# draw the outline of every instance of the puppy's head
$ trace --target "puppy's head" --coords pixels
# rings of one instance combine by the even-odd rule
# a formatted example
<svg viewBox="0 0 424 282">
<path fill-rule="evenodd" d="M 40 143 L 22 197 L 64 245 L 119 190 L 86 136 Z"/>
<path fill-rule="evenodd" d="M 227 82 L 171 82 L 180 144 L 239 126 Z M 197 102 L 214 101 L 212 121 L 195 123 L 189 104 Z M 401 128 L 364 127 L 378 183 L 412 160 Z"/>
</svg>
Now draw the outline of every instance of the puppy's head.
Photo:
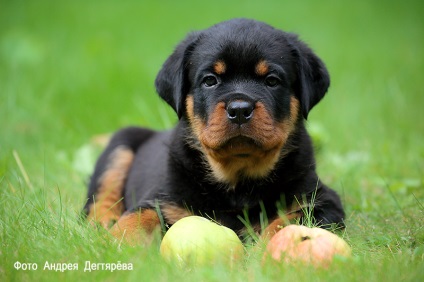
<svg viewBox="0 0 424 282">
<path fill-rule="evenodd" d="M 312 51 L 293 34 L 285 33 L 261 22 L 243 19 L 237 19 L 218 24 L 206 30 L 190 34 L 176 49 L 164 64 L 156 79 L 156 87 L 159 94 L 177 113 L 180 119 L 185 119 L 189 122 L 200 149 L 204 153 L 215 180 L 233 185 L 243 178 L 261 178 L 267 176 L 281 156 L 287 140 L 302 118 L 306 118 L 310 110 L 321 100 L 329 87 L 329 76 L 323 63 Z"/>
</svg>

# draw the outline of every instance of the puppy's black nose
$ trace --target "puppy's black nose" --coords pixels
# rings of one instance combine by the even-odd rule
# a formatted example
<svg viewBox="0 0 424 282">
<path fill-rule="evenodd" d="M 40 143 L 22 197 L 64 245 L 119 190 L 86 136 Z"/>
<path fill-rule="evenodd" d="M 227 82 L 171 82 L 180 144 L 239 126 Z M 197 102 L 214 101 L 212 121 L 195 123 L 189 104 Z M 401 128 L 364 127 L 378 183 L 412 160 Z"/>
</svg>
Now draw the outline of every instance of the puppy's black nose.
<svg viewBox="0 0 424 282">
<path fill-rule="evenodd" d="M 254 105 L 250 102 L 245 101 L 241 100 L 236 100 L 229 103 L 228 104 L 226 108 L 227 114 L 228 119 L 232 122 L 240 125 L 246 123 L 251 119 L 253 115 Z"/>
</svg>

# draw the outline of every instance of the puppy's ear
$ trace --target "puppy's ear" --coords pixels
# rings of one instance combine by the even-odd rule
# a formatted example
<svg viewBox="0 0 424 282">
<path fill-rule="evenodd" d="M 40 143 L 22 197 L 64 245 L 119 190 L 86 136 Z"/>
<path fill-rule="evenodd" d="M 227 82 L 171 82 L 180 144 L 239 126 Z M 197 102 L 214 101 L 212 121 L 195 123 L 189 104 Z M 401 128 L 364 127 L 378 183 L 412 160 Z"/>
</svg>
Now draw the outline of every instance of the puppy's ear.
<svg viewBox="0 0 424 282">
<path fill-rule="evenodd" d="M 296 91 L 301 103 L 302 111 L 304 118 L 307 119 L 308 113 L 324 96 L 327 91 L 330 84 L 330 78 L 327 70 L 324 64 L 313 52 L 307 45 L 299 40 L 295 34 L 289 34 L 289 40 L 293 48 L 293 53 L 297 59 L 297 64 L 298 80 L 296 86 Z"/>
<path fill-rule="evenodd" d="M 166 60 L 158 74 L 155 81 L 155 86 L 159 96 L 173 108 L 180 119 L 184 112 L 184 100 L 190 87 L 187 76 L 188 58 L 196 43 L 200 36 L 200 32 L 195 32 L 188 35 L 176 48 L 171 56 Z"/>
</svg>

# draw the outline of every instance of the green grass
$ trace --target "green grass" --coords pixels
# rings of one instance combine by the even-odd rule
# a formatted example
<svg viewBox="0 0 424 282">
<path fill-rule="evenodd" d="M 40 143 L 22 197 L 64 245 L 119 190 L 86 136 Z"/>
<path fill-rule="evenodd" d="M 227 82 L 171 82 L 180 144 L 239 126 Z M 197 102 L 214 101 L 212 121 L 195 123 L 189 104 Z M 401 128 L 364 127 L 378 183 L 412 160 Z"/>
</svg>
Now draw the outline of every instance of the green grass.
<svg viewBox="0 0 424 282">
<path fill-rule="evenodd" d="M 216 1 L 211 2 L 163 1 L 146 4 L 140 1 L 17 1 L 5 0 L 0 3 L 0 281 L 76 280 L 193 281 L 330 281 L 424 281 L 424 273 L 424 94 L 422 78 L 424 67 L 424 5 L 419 1 Z M 332 78 L 329 94 L 311 114 L 308 123 L 321 143 L 317 158 L 320 177 L 341 194 L 347 213 L 347 228 L 343 234 L 353 250 L 354 258 L 348 261 L 338 260 L 329 271 L 297 266 L 261 264 L 261 251 L 248 246 L 247 258 L 234 270 L 221 265 L 185 271 L 163 262 L 159 256 L 157 243 L 150 248 L 118 246 L 105 233 L 95 231 L 77 219 L 86 195 L 85 183 L 100 149 L 90 141 L 94 137 L 133 123 L 159 129 L 171 127 L 176 121 L 175 115 L 155 94 L 153 81 L 162 63 L 186 33 L 232 17 L 246 17 L 259 19 L 286 30 L 299 33 L 327 64 Z M 133 271 L 83 271 L 85 261 L 100 263 L 114 262 L 133 263 Z M 42 270 L 46 261 L 53 263 L 79 263 L 79 270 L 60 272 Z M 36 271 L 15 270 L 13 266 L 16 261 L 39 264 Z"/>
</svg>

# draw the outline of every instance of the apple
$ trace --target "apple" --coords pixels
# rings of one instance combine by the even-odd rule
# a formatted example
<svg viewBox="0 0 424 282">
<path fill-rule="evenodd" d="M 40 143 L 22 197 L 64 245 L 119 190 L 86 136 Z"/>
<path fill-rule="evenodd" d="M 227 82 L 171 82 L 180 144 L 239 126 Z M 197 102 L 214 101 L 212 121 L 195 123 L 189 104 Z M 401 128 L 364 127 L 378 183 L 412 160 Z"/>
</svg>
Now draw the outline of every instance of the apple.
<svg viewBox="0 0 424 282">
<path fill-rule="evenodd" d="M 228 228 L 202 217 L 196 216 L 190 216 L 181 219 L 174 224 L 166 233 L 161 243 L 160 250 L 161 255 L 168 261 L 176 261 L 181 265 L 204 265 L 218 263 L 228 264 L 232 265 L 237 259 L 242 257 L 244 252 L 244 248 L 242 243 L 234 231 Z"/>
<path fill-rule="evenodd" d="M 286 263 L 300 262 L 313 265 L 317 267 L 328 267 L 335 256 L 350 257 L 351 253 L 351 249 L 347 243 L 341 238 L 332 232 L 319 228 L 313 228 L 297 225 L 288 225 L 276 233 L 271 239 L 268 244 L 264 256 L 264 260 L 270 256 L 275 260 L 279 262 L 283 261 Z"/>
</svg>

